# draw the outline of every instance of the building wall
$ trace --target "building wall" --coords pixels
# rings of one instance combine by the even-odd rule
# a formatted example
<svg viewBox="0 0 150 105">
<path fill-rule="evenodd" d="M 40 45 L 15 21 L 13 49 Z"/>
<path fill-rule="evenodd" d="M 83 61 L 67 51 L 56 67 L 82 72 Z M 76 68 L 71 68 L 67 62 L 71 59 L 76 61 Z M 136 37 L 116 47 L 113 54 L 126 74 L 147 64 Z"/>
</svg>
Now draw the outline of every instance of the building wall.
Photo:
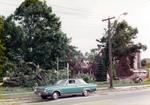
<svg viewBox="0 0 150 105">
<path fill-rule="evenodd" d="M 135 55 L 134 64 L 134 69 L 140 69 L 141 67 L 141 55 L 140 57 L 141 54 L 139 50 Z"/>
</svg>

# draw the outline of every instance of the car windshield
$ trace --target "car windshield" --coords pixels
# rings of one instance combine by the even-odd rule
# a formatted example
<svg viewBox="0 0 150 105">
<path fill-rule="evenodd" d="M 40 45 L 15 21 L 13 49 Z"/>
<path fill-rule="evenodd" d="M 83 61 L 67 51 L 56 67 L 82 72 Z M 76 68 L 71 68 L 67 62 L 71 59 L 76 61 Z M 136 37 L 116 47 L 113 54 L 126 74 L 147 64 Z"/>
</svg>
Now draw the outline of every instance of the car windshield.
<svg viewBox="0 0 150 105">
<path fill-rule="evenodd" d="M 55 85 L 64 85 L 66 81 L 67 80 L 59 80 L 58 83 L 57 81 Z"/>
</svg>

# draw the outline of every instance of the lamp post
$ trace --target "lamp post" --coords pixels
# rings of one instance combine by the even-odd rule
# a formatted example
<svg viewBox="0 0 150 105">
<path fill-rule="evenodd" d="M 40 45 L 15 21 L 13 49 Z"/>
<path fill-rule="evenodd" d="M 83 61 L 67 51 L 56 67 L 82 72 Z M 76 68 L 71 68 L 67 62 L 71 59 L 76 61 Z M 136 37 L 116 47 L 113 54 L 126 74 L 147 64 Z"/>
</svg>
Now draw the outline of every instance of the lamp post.
<svg viewBox="0 0 150 105">
<path fill-rule="evenodd" d="M 108 30 L 108 43 L 109 57 L 109 70 L 108 68 L 109 81 L 110 85 L 109 88 L 113 88 L 113 76 L 112 63 L 112 44 L 111 35 L 112 37 L 111 32 L 111 22 L 109 22 L 113 19 L 115 19 L 114 15 L 113 17 L 109 17 L 105 19 L 101 20 L 104 21 L 108 21 L 108 28 L 107 26 Z M 120 16 L 122 15 L 126 15 L 129 13 L 125 12 L 122 14 L 120 14 L 117 20 L 119 20 Z"/>
</svg>

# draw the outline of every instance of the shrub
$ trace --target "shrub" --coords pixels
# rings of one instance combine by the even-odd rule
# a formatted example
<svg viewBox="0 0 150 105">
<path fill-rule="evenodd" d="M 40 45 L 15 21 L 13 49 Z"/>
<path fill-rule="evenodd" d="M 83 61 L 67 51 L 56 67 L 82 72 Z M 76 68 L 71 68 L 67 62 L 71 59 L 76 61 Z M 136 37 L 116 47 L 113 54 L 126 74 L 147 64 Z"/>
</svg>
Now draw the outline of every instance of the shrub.
<svg viewBox="0 0 150 105">
<path fill-rule="evenodd" d="M 88 74 L 80 74 L 76 77 L 78 78 L 82 78 L 85 82 L 90 83 L 88 82 L 93 82 L 94 81 L 92 77 Z"/>
</svg>

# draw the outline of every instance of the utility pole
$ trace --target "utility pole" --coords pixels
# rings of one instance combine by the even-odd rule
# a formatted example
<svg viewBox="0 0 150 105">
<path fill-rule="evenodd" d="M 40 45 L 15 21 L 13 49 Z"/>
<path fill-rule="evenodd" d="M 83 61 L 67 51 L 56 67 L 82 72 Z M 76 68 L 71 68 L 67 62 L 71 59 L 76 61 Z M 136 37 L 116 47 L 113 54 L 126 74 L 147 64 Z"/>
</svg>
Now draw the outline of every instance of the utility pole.
<svg viewBox="0 0 150 105">
<path fill-rule="evenodd" d="M 109 81 L 110 85 L 109 88 L 113 88 L 113 76 L 112 63 L 112 44 L 111 35 L 111 31 L 110 27 L 111 29 L 111 24 L 110 20 L 113 19 L 115 19 L 115 17 L 111 17 L 101 20 L 104 21 L 108 21 L 108 45 L 109 49 L 108 47 L 109 51 L 109 71 L 108 69 Z"/>
</svg>

